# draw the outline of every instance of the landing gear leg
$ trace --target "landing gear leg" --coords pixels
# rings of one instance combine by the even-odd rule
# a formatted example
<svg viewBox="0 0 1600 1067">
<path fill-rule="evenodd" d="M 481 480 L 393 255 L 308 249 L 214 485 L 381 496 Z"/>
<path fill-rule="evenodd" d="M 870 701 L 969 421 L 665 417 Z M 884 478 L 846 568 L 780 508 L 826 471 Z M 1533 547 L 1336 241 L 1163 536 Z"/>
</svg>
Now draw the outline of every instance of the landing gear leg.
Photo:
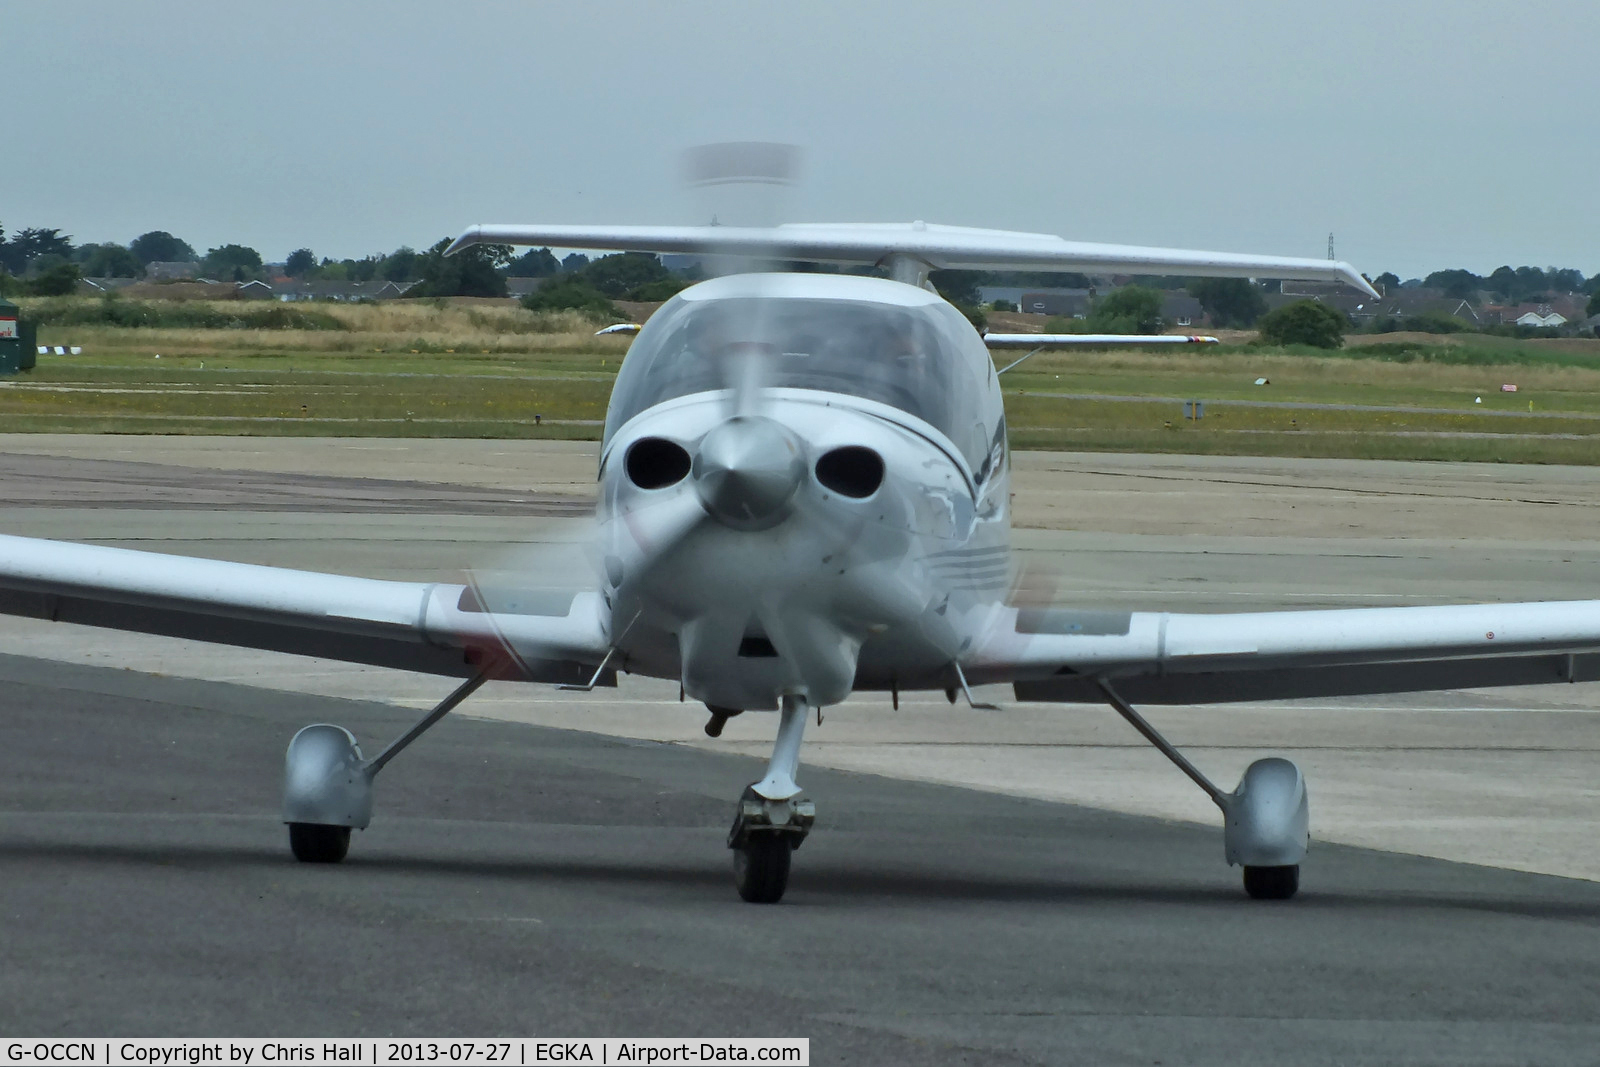
<svg viewBox="0 0 1600 1067">
<path fill-rule="evenodd" d="M 1225 794 L 1145 720 L 1104 678 L 1096 683 L 1116 711 L 1210 796 L 1224 815 L 1226 862 L 1243 867 L 1244 890 L 1254 899 L 1290 899 L 1299 887 L 1299 866 L 1309 847 L 1309 805 L 1304 778 L 1296 765 L 1285 758 L 1266 758 L 1249 765 L 1234 792 Z"/>
<path fill-rule="evenodd" d="M 814 824 L 815 808 L 810 800 L 803 798 L 795 777 L 809 706 L 804 697 L 787 693 L 782 699 L 778 732 L 766 777 L 745 789 L 727 842 L 734 855 L 735 885 L 742 899 L 752 903 L 777 903 L 785 892 L 793 850 L 798 848 Z"/>
<path fill-rule="evenodd" d="M 494 674 L 499 664 L 490 663 L 451 693 L 425 717 L 371 760 L 364 759 L 354 736 L 344 728 L 324 723 L 305 727 L 293 737 L 286 753 L 283 821 L 288 825 L 291 850 L 297 861 L 312 863 L 337 863 L 346 857 L 352 828 L 364 829 L 370 822 L 372 807 L 372 785 L 377 774 L 393 757 L 462 702 Z"/>
</svg>

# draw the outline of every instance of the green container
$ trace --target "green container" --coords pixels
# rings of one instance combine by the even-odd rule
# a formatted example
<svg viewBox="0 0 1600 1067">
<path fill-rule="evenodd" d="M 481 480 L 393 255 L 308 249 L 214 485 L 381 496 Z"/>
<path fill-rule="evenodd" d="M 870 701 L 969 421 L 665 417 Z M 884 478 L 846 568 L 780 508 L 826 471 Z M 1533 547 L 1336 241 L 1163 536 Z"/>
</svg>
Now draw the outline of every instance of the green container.
<svg viewBox="0 0 1600 1067">
<path fill-rule="evenodd" d="M 18 307 L 0 297 L 0 374 L 9 374 L 32 369 L 36 366 L 37 349 L 36 342 L 37 333 L 35 324 L 21 321 Z"/>
</svg>

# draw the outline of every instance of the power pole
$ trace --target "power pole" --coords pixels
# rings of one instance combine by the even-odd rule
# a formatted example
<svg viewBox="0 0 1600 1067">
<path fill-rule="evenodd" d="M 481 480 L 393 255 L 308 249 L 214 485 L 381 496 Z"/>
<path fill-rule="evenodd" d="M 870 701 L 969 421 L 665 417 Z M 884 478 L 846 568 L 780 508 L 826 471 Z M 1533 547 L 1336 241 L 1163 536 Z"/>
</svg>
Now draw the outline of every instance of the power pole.
<svg viewBox="0 0 1600 1067">
<path fill-rule="evenodd" d="M 1334 239 L 1334 235 L 1331 231 L 1328 236 L 1327 251 L 1327 258 L 1331 261 L 1336 260 Z"/>
</svg>

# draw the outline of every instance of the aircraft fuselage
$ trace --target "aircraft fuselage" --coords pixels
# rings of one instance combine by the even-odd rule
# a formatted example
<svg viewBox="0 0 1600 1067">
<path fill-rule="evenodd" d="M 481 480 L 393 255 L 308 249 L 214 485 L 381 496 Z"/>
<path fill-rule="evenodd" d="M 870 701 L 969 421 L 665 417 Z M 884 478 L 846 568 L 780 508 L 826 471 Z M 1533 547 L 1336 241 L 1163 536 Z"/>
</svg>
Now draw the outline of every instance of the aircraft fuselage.
<svg viewBox="0 0 1600 1067">
<path fill-rule="evenodd" d="M 688 289 L 645 324 L 619 373 L 601 456 L 602 581 L 611 610 L 612 638 L 628 671 L 681 680 L 687 696 L 721 709 L 775 709 L 783 693 L 801 694 L 813 705 L 837 704 L 854 688 L 947 688 L 975 621 L 1006 595 L 1009 560 L 1009 476 L 1001 396 L 987 349 L 963 317 L 935 294 L 902 283 L 832 275 L 755 275 L 720 279 Z"/>
</svg>

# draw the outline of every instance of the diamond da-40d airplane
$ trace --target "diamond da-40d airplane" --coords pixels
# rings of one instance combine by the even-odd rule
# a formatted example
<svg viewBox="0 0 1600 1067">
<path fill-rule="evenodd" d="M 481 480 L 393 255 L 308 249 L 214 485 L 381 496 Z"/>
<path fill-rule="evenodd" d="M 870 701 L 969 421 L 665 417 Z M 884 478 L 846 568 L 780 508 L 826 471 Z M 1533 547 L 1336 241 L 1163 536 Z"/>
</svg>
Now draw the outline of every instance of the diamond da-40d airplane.
<svg viewBox="0 0 1600 1067">
<path fill-rule="evenodd" d="M 1211 797 L 1223 815 L 1225 856 L 1253 897 L 1292 897 L 1309 841 L 1307 785 L 1288 759 L 1257 760 L 1231 792 L 1216 786 L 1139 715 L 1137 703 L 1214 703 L 1600 679 L 1600 601 L 1202 614 L 1026 609 L 1009 604 L 1009 451 L 998 375 L 982 337 L 927 284 L 931 269 L 1018 269 L 1335 280 L 1372 292 L 1347 263 L 1066 242 L 1055 236 L 912 224 L 761 227 L 474 226 L 451 249 L 482 243 L 693 253 L 878 265 L 888 277 L 763 272 L 727 275 L 689 287 L 669 301 L 638 332 L 614 384 L 601 447 L 593 582 L 557 596 L 507 580 L 455 584 L 384 581 L 35 539 L 0 536 L 0 609 L 16 614 L 459 676 L 463 684 L 415 726 L 370 759 L 343 727 L 305 726 L 288 745 L 283 810 L 294 856 L 308 862 L 337 862 L 372 815 L 374 778 L 390 759 L 491 677 L 583 688 L 614 683 L 617 670 L 674 680 L 711 711 L 708 733 L 742 711 L 777 711 L 776 738 L 766 773 L 739 798 L 729 840 L 739 894 L 749 902 L 777 902 L 816 813 L 796 780 L 808 714 L 859 691 L 937 690 L 972 701 L 970 685 L 1010 682 L 1019 701 L 1108 702 Z"/>
</svg>

